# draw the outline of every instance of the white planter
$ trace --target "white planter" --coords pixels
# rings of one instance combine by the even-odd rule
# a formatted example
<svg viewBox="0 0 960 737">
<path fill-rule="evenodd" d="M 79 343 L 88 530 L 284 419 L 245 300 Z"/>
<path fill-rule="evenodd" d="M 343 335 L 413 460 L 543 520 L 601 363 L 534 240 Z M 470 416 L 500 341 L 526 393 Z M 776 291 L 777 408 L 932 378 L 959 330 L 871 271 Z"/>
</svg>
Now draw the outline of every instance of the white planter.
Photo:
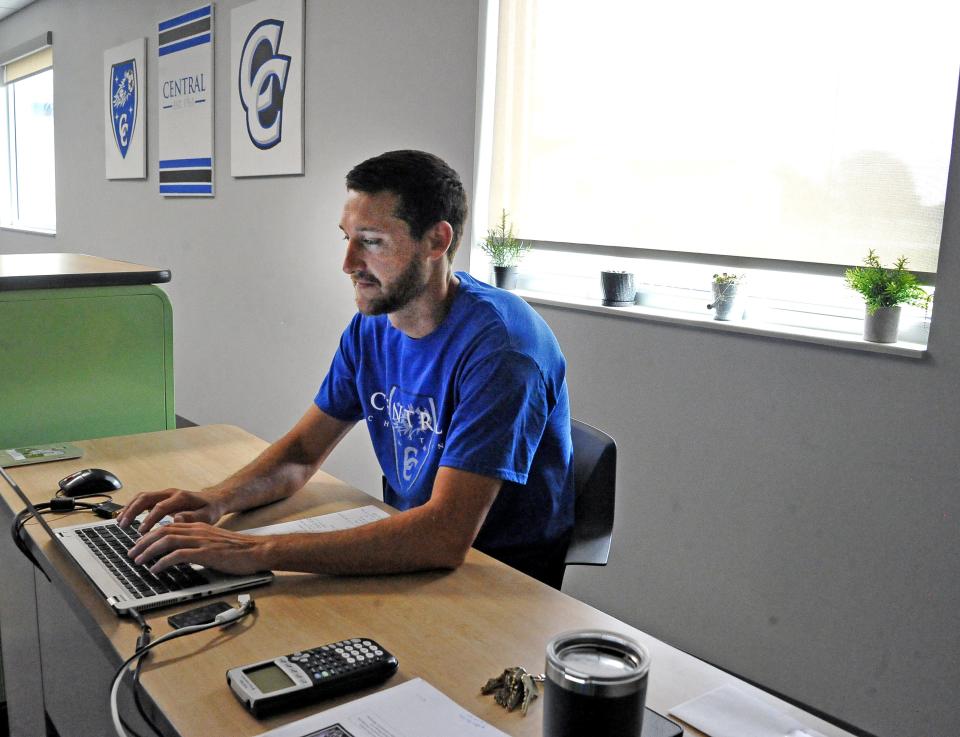
<svg viewBox="0 0 960 737">
<path fill-rule="evenodd" d="M 884 343 L 897 343 L 901 306 L 879 308 L 871 315 L 868 310 L 865 315 L 864 328 L 864 340 L 869 342 Z"/>
<path fill-rule="evenodd" d="M 714 311 L 714 319 L 721 321 L 737 320 L 742 318 L 743 308 L 741 301 L 738 297 L 738 284 L 734 282 L 712 283 L 713 302 L 706 306 Z"/>
</svg>

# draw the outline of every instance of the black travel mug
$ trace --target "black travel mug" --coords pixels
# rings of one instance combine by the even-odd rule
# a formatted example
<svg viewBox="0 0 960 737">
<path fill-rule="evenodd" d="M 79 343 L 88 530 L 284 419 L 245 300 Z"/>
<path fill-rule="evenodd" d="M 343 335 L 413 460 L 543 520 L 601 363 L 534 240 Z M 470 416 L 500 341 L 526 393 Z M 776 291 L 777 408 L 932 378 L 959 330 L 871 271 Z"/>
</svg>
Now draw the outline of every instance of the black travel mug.
<svg viewBox="0 0 960 737">
<path fill-rule="evenodd" d="M 580 630 L 560 634 L 548 644 L 546 655 L 546 678 L 544 686 L 543 737 L 641 737 L 646 690 L 650 659 L 648 651 L 630 638 L 611 632 L 596 630 Z"/>
</svg>

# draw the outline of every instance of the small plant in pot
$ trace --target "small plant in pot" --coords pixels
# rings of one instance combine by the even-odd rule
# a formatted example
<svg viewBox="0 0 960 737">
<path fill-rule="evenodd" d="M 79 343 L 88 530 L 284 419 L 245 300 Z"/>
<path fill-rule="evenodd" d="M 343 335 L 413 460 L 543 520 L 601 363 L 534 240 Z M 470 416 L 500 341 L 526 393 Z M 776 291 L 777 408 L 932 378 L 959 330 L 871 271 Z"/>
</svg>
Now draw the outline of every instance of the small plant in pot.
<svg viewBox="0 0 960 737">
<path fill-rule="evenodd" d="M 845 281 L 848 286 L 861 294 L 865 303 L 864 339 L 871 342 L 892 343 L 897 342 L 900 314 L 900 305 L 907 304 L 928 307 L 932 297 L 922 287 L 918 277 L 906 269 L 907 258 L 901 255 L 895 262 L 893 268 L 884 268 L 874 250 L 870 249 L 863 266 L 845 270 Z"/>
<path fill-rule="evenodd" d="M 515 237 L 513 231 L 513 225 L 509 222 L 507 211 L 503 208 L 499 222 L 495 227 L 488 230 L 486 238 L 480 243 L 480 248 L 490 259 L 493 266 L 496 286 L 500 288 L 513 289 L 516 285 L 516 266 L 530 248 L 529 244 Z"/>
<path fill-rule="evenodd" d="M 740 308 L 742 293 L 741 287 L 744 279 L 744 274 L 723 273 L 714 274 L 712 280 L 712 286 L 713 302 L 707 305 L 708 309 L 714 310 L 714 320 L 727 321 L 733 319 L 739 319 L 744 311 Z"/>
</svg>

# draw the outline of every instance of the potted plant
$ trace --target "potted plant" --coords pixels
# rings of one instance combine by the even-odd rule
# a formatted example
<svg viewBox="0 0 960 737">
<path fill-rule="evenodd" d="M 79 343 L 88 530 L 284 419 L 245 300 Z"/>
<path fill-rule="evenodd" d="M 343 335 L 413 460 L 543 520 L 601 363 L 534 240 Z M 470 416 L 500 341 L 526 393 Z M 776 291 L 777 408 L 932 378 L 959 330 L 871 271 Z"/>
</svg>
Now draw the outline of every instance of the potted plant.
<svg viewBox="0 0 960 737">
<path fill-rule="evenodd" d="M 480 244 L 481 250 L 488 255 L 493 266 L 496 286 L 500 288 L 513 289 L 516 285 L 516 266 L 530 248 L 530 244 L 515 237 L 513 231 L 513 225 L 509 223 L 507 211 L 503 208 L 500 221 L 494 228 L 488 230 L 486 238 Z"/>
<path fill-rule="evenodd" d="M 601 271 L 602 304 L 606 306 L 625 306 L 635 304 L 636 292 L 634 281 L 634 274 L 626 271 Z"/>
<path fill-rule="evenodd" d="M 907 258 L 900 255 L 892 269 L 884 268 L 874 250 L 869 249 L 864 265 L 846 270 L 845 281 L 848 286 L 861 294 L 865 303 L 864 340 L 881 343 L 893 343 L 897 341 L 901 304 L 910 304 L 927 307 L 932 297 L 922 287 L 918 277 L 906 269 Z"/>
<path fill-rule="evenodd" d="M 714 320 L 727 321 L 733 319 L 738 319 L 742 316 L 743 310 L 739 308 L 740 302 L 738 297 L 743 295 L 740 288 L 744 278 L 744 274 L 729 274 L 724 272 L 719 274 L 714 274 L 712 280 L 713 303 L 707 305 L 707 309 L 714 309 Z"/>
</svg>

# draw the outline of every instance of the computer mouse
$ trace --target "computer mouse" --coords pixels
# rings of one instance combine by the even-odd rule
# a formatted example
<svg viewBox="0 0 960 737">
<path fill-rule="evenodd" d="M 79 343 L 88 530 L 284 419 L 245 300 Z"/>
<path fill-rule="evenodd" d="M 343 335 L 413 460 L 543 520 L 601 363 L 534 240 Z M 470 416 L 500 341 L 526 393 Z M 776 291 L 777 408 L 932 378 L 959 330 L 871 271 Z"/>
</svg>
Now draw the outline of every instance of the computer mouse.
<svg viewBox="0 0 960 737">
<path fill-rule="evenodd" d="M 92 468 L 78 471 L 59 481 L 59 486 L 65 496 L 74 497 L 109 493 L 121 489 L 123 483 L 112 473 L 103 469 Z"/>
</svg>

